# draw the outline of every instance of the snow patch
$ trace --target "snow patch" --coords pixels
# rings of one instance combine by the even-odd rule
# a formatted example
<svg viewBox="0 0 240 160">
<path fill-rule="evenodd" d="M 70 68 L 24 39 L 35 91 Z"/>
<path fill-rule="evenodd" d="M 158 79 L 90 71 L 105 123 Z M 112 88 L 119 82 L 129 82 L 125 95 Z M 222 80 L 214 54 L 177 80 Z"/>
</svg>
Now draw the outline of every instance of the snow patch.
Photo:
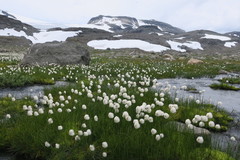
<svg viewBox="0 0 240 160">
<path fill-rule="evenodd" d="M 138 20 L 138 21 L 139 26 L 150 25 L 146 23 L 141 20 Z"/>
<path fill-rule="evenodd" d="M 173 39 L 177 39 L 181 40 L 187 37 L 177 37 L 179 38 L 175 38 Z"/>
<path fill-rule="evenodd" d="M 179 52 L 186 52 L 186 50 L 181 48 L 182 46 L 186 46 L 192 49 L 196 49 L 203 50 L 203 48 L 202 48 L 200 43 L 198 42 L 192 41 L 188 41 L 184 43 L 177 42 L 169 40 L 167 42 L 171 47 L 171 49 Z"/>
<path fill-rule="evenodd" d="M 232 39 L 229 37 L 217 35 L 205 34 L 205 36 L 200 38 L 203 39 L 201 38 L 210 39 L 215 39 L 223 41 L 228 41 Z"/>
<path fill-rule="evenodd" d="M 112 37 L 122 37 L 122 35 L 115 35 Z"/>
<path fill-rule="evenodd" d="M 93 40 L 87 43 L 87 45 L 96 49 L 105 49 L 110 48 L 114 49 L 129 48 L 137 48 L 141 49 L 145 51 L 152 52 L 150 51 L 157 52 L 161 52 L 167 50 L 169 50 L 170 49 L 164 46 L 153 44 L 150 43 L 145 41 L 132 39 L 128 39 L 130 40 Z"/>
<path fill-rule="evenodd" d="M 224 46 L 230 48 L 236 46 L 237 42 L 225 42 Z"/>
<path fill-rule="evenodd" d="M 163 31 L 163 29 L 159 26 L 153 24 L 149 24 L 142 21 L 143 20 L 138 20 L 139 27 L 140 26 L 155 26 L 161 31 Z"/>
<path fill-rule="evenodd" d="M 69 37 L 77 36 L 75 35 L 80 32 L 82 31 L 73 32 L 71 31 L 52 31 L 46 32 L 48 31 L 42 31 L 38 33 L 33 33 L 33 36 L 28 36 L 25 32 L 21 31 L 19 32 L 13 29 L 9 29 L 5 28 L 7 29 L 0 30 L 0 35 L 3 36 L 12 36 L 21 37 L 23 36 L 32 41 L 32 43 L 42 43 L 54 41 L 64 41 Z"/>
<path fill-rule="evenodd" d="M 151 32 L 148 34 L 157 34 L 158 36 L 162 36 L 164 34 L 156 32 Z"/>
<path fill-rule="evenodd" d="M 233 34 L 233 36 L 238 37 L 240 37 L 239 35 L 235 34 Z"/>
<path fill-rule="evenodd" d="M 105 24 L 101 25 L 89 24 L 82 24 L 84 25 L 79 25 L 76 27 L 87 28 L 94 29 L 105 30 L 105 31 L 113 33 L 113 31 L 109 29 L 111 29 L 111 27 L 109 25 Z"/>
</svg>

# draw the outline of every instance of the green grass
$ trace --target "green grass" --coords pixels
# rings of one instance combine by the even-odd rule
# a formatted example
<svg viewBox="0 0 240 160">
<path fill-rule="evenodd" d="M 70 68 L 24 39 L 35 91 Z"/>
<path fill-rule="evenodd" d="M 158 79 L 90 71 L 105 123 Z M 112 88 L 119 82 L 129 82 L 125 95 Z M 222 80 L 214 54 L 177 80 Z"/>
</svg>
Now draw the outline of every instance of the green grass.
<svg viewBox="0 0 240 160">
<path fill-rule="evenodd" d="M 45 159 L 102 159 L 101 153 L 105 150 L 108 154 L 108 159 L 174 159 L 185 160 L 192 159 L 190 153 L 199 148 L 211 148 L 211 137 L 203 134 L 205 142 L 199 145 L 195 140 L 197 136 L 190 131 L 180 132 L 173 126 L 168 123 L 169 121 L 180 120 L 187 118 L 192 118 L 195 114 L 199 114 L 203 115 L 210 111 L 214 111 L 213 114 L 216 121 L 217 114 L 222 115 L 218 122 L 224 126 L 223 120 L 229 120 L 225 112 L 215 112 L 214 107 L 212 106 L 203 105 L 202 107 L 194 102 L 188 103 L 187 107 L 181 106 L 176 115 L 169 112 L 168 104 L 173 103 L 172 99 L 167 95 L 165 95 L 164 107 L 155 106 L 150 113 L 145 113 L 154 118 L 153 124 L 147 121 L 138 129 L 135 129 L 132 122 L 128 122 L 122 118 L 122 113 L 127 110 L 133 119 L 141 119 L 136 117 L 135 108 L 143 103 L 152 104 L 155 97 L 155 91 L 149 91 L 144 93 L 144 97 L 141 97 L 137 90 L 137 87 L 132 87 L 127 89 L 127 94 L 131 95 L 135 95 L 136 103 L 126 109 L 122 103 L 119 112 L 115 113 L 113 109 L 99 101 L 94 102 L 87 96 L 86 89 L 84 92 L 80 82 L 79 84 L 60 88 L 55 88 L 50 90 L 46 90 L 45 95 L 52 94 L 54 102 L 59 102 L 59 92 L 61 91 L 65 98 L 70 95 L 71 99 L 67 105 L 64 101 L 59 103 L 65 103 L 65 107 L 57 107 L 51 108 L 47 105 L 45 105 L 44 113 L 37 116 L 27 116 L 25 110 L 25 114 L 14 115 L 10 120 L 1 127 L 6 128 L 1 134 L 4 139 L 7 148 L 16 153 L 26 155 L 30 159 L 40 158 Z M 98 80 L 93 80 L 93 84 L 91 89 L 95 99 L 104 92 L 108 95 L 117 94 L 119 89 L 112 86 L 108 87 L 107 80 L 102 83 L 102 93 L 97 93 Z M 68 135 L 69 129 L 74 129 L 75 133 L 80 130 L 92 129 L 92 135 L 87 137 L 81 136 L 81 141 L 75 141 L 74 138 Z M 156 141 L 154 136 L 150 132 L 153 127 L 160 133 L 164 133 L 164 137 L 160 141 Z M 155 117 L 155 111 L 160 109 L 170 115 L 169 120 L 162 117 Z M 121 122 L 116 124 L 108 116 L 109 111 L 120 117 Z M 101 147 L 102 141 L 107 141 L 110 146 L 106 149 Z M 88 149 L 90 144 L 94 144 L 97 150 L 92 152 Z M 81 96 L 77 94 L 72 93 L 72 89 L 83 92 Z M 44 146 L 44 141 L 48 141 L 52 146 L 48 148 Z M 86 113 L 92 118 L 88 121 L 83 118 Z M 62 125 L 64 129 L 61 131 L 56 130 L 58 125 Z M 54 148 L 55 143 L 58 143 L 62 146 L 58 149 Z M 94 121 L 93 118 L 96 114 L 99 119 L 98 123 Z M 87 106 L 87 110 L 84 110 L 80 107 L 85 103 Z M 53 124 L 48 124 L 48 118 L 53 118 Z M 202 157 L 197 151 L 194 155 L 196 157 Z M 81 125 L 86 122 L 87 128 L 82 128 Z M 59 113 L 56 109 L 62 108 L 63 112 Z M 48 110 L 53 110 L 54 114 L 49 114 Z M 89 89 L 90 83 L 84 83 Z M 38 111 L 38 108 L 33 107 L 33 111 Z M 71 109 L 70 113 L 66 112 L 66 109 Z M 187 108 L 191 106 L 192 110 Z M 77 109 L 73 109 L 74 105 Z M 77 103 L 73 100 L 78 100 Z M 122 83 L 123 86 L 127 86 Z"/>
<path fill-rule="evenodd" d="M 229 155 L 236 155 L 230 152 L 229 154 L 219 151 L 213 149 L 210 135 L 195 135 L 192 130 L 185 130 L 181 132 L 175 126 L 170 123 L 176 121 L 184 123 L 186 119 L 192 120 L 195 115 L 205 115 L 210 112 L 213 114 L 213 118 L 209 119 L 220 125 L 220 129 L 212 128 L 207 125 L 207 121 L 205 127 L 213 132 L 219 132 L 226 131 L 232 119 L 225 110 L 219 110 L 215 105 L 205 104 L 202 102 L 198 104 L 193 100 L 188 100 L 176 102 L 166 93 L 163 100 L 164 106 L 158 106 L 157 103 L 161 98 L 159 95 L 160 91 L 150 88 L 157 83 L 153 79 L 182 77 L 189 78 L 195 78 L 204 76 L 209 77 L 214 77 L 220 68 L 230 68 L 228 64 L 224 65 L 210 61 L 202 65 L 197 65 L 191 66 L 186 64 L 186 61 L 176 61 L 172 62 L 155 60 L 151 61 L 140 59 L 131 60 L 123 58 L 110 61 L 104 57 L 94 59 L 90 66 L 59 66 L 37 67 L 20 67 L 18 66 L 1 68 L 2 78 L 0 82 L 2 87 L 10 87 L 30 85 L 38 83 L 41 84 L 52 84 L 57 80 L 63 80 L 73 82 L 68 86 L 45 90 L 45 102 L 35 102 L 29 98 L 14 101 L 10 98 L 0 98 L 0 147 L 12 153 L 23 156 L 27 159 L 44 159 L 57 160 L 61 159 L 82 160 L 99 159 L 122 160 L 128 159 L 135 160 L 143 160 L 147 159 L 154 160 L 190 160 L 195 159 L 199 160 L 203 158 L 215 160 L 219 158 L 232 159 Z M 88 128 L 91 130 L 91 135 L 87 136 L 80 135 L 80 140 L 76 142 L 75 137 L 79 130 L 86 132 Z M 164 137 L 157 141 L 151 133 L 152 128 L 156 129 L 158 134 L 163 133 Z M 114 123 L 113 119 L 108 118 L 109 111 L 120 118 L 120 123 Z M 157 109 L 169 114 L 169 119 L 156 116 Z M 28 111 L 23 110 L 23 105 L 31 106 L 33 113 L 32 117 L 27 115 Z M 177 104 L 178 108 L 176 113 L 170 113 L 169 104 Z M 205 142 L 201 145 L 195 141 L 198 136 L 203 136 Z M 141 121 L 140 128 L 136 129 L 133 124 L 133 120 Z M 128 121 L 122 116 L 125 111 L 130 115 L 132 121 Z M 144 103 L 149 106 L 138 113 L 136 110 Z M 109 104 L 107 104 L 98 98 L 105 96 Z M 105 140 L 108 144 L 108 148 L 103 148 L 101 145 Z M 89 145 L 95 145 L 95 151 L 90 151 Z M 71 128 L 75 133 L 74 137 L 69 135 Z M 90 115 L 90 120 L 83 119 L 86 114 Z M 107 152 L 107 158 L 102 157 L 102 152 Z M 64 96 L 65 100 L 61 102 L 59 95 Z M 60 149 L 55 148 L 56 143 L 60 144 Z M 48 123 L 50 117 L 53 121 L 52 125 Z M 120 86 L 127 89 L 120 92 Z M 45 146 L 46 141 L 50 143 L 50 147 Z M 83 104 L 87 105 L 87 109 L 82 109 Z M 63 126 L 63 130 L 58 130 L 59 125 Z M 94 121 L 94 116 L 98 116 L 98 121 Z M 7 114 L 11 115 L 10 119 L 5 118 Z M 118 95 L 116 99 L 110 97 L 114 95 Z M 44 113 L 41 113 L 41 109 L 44 109 Z M 86 128 L 82 125 L 86 123 Z M 117 99 L 121 98 L 121 102 Z M 62 112 L 58 111 L 62 108 Z"/>
<path fill-rule="evenodd" d="M 240 84 L 240 78 L 238 77 L 232 77 L 230 78 L 223 78 L 220 80 L 219 81 L 223 83 L 236 84 Z"/>
<path fill-rule="evenodd" d="M 213 84 L 212 84 L 208 87 L 211 87 L 213 89 L 228 90 L 239 91 L 240 89 L 240 88 L 238 88 L 234 86 L 224 83 L 219 83 L 221 84 L 215 83 Z"/>
</svg>

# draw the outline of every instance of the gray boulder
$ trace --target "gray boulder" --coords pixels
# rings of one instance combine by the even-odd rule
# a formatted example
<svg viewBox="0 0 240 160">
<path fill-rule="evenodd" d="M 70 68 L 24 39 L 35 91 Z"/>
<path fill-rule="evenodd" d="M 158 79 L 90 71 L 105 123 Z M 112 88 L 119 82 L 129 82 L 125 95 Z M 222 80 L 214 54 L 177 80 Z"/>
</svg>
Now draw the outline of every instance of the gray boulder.
<svg viewBox="0 0 240 160">
<path fill-rule="evenodd" d="M 75 64 L 79 64 L 88 65 L 90 61 L 90 56 L 88 50 L 81 45 L 81 44 L 74 42 L 69 42 L 65 41 L 67 42 L 49 42 L 41 44 L 36 44 L 31 47 L 28 53 L 24 57 L 21 63 L 23 65 L 38 65 L 43 66 L 41 65 L 56 64 L 62 65 Z"/>
</svg>

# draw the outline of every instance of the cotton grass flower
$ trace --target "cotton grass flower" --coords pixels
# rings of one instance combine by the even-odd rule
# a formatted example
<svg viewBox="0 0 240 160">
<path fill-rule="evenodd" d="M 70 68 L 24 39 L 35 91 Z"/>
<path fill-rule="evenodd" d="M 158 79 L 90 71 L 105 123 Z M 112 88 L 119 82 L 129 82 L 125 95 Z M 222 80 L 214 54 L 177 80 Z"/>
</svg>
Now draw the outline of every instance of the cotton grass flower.
<svg viewBox="0 0 240 160">
<path fill-rule="evenodd" d="M 82 136 L 83 135 L 83 131 L 81 130 L 79 130 L 78 133 L 79 136 Z"/>
<path fill-rule="evenodd" d="M 154 135 L 157 133 L 157 130 L 153 128 L 151 130 L 151 134 Z"/>
<path fill-rule="evenodd" d="M 88 126 L 84 123 L 80 126 L 82 126 L 82 128 L 86 128 Z"/>
<path fill-rule="evenodd" d="M 60 113 L 62 113 L 62 109 L 60 108 L 59 108 L 56 110 Z"/>
<path fill-rule="evenodd" d="M 43 114 L 44 113 L 44 109 L 42 108 L 41 107 L 38 111 L 39 114 Z"/>
<path fill-rule="evenodd" d="M 65 101 L 65 100 L 64 96 L 59 96 L 59 100 L 61 101 Z"/>
<path fill-rule="evenodd" d="M 213 121 L 209 121 L 208 125 L 210 126 L 208 127 L 213 127 L 211 128 L 215 127 L 215 123 Z"/>
<path fill-rule="evenodd" d="M 82 106 L 82 109 L 86 110 L 87 108 L 87 107 L 84 103 Z"/>
<path fill-rule="evenodd" d="M 170 110 L 171 113 L 176 113 L 176 110 L 173 106 Z"/>
<path fill-rule="evenodd" d="M 35 110 L 33 115 L 35 116 L 39 116 L 39 113 L 36 111 Z"/>
<path fill-rule="evenodd" d="M 10 119 L 11 117 L 11 115 L 10 114 L 6 114 L 5 118 L 6 116 L 6 119 Z"/>
<path fill-rule="evenodd" d="M 77 134 L 75 137 L 75 141 L 79 141 L 80 139 L 80 138 Z"/>
<path fill-rule="evenodd" d="M 205 141 L 204 140 L 202 136 L 198 136 L 200 137 L 197 137 L 196 141 L 201 144 Z"/>
<path fill-rule="evenodd" d="M 199 126 L 201 127 L 204 127 L 205 125 L 205 123 L 203 122 L 199 122 Z"/>
<path fill-rule="evenodd" d="M 196 100 L 196 103 L 199 104 L 200 104 L 200 100 Z"/>
<path fill-rule="evenodd" d="M 114 123 L 119 123 L 120 122 L 120 118 L 117 116 L 115 116 L 114 119 Z"/>
<path fill-rule="evenodd" d="M 159 141 L 161 138 L 159 134 L 158 133 L 155 137 L 156 141 Z"/>
<path fill-rule="evenodd" d="M 69 133 L 70 136 L 74 136 L 75 134 L 74 130 L 72 128 L 71 130 L 70 128 Z"/>
<path fill-rule="evenodd" d="M 168 119 L 169 118 L 169 114 L 168 113 L 164 113 L 164 115 L 163 115 L 165 119 Z"/>
<path fill-rule="evenodd" d="M 164 134 L 162 133 L 159 134 L 161 138 L 164 138 Z"/>
<path fill-rule="evenodd" d="M 28 116 L 32 116 L 33 115 L 33 111 L 31 110 L 26 112 L 28 113 L 27 114 Z"/>
<path fill-rule="evenodd" d="M 186 119 L 185 122 L 186 125 L 192 124 L 191 123 L 190 119 Z"/>
<path fill-rule="evenodd" d="M 236 141 L 236 138 L 233 136 L 231 136 L 230 139 L 232 141 Z"/>
<path fill-rule="evenodd" d="M 98 121 L 98 116 L 96 114 L 94 117 L 94 121 Z"/>
<path fill-rule="evenodd" d="M 102 155 L 104 158 L 107 157 L 107 153 L 105 152 L 103 152 Z"/>
<path fill-rule="evenodd" d="M 90 145 L 89 147 L 90 151 L 95 151 L 95 149 L 94 145 Z"/>
<path fill-rule="evenodd" d="M 49 142 L 45 141 L 45 144 L 44 142 L 45 147 L 49 148 L 51 145 Z"/>
<path fill-rule="evenodd" d="M 53 110 L 51 108 L 48 112 L 49 114 L 53 114 Z"/>
<path fill-rule="evenodd" d="M 60 130 L 63 130 L 63 125 L 62 127 L 61 125 L 57 127 L 59 131 Z"/>
<path fill-rule="evenodd" d="M 215 127 L 216 129 L 220 129 L 222 127 L 218 124 L 216 124 Z"/>
<path fill-rule="evenodd" d="M 59 149 L 60 148 L 60 144 L 56 143 L 55 146 L 56 149 Z"/>
<path fill-rule="evenodd" d="M 53 123 L 53 119 L 51 118 L 48 119 L 48 124 L 52 124 Z"/>
<path fill-rule="evenodd" d="M 108 116 L 110 119 L 114 118 L 114 115 L 111 111 L 110 113 L 109 111 Z"/>
<path fill-rule="evenodd" d="M 90 120 L 90 116 L 87 114 L 84 115 L 84 120 Z"/>
<path fill-rule="evenodd" d="M 107 148 L 108 147 L 108 143 L 105 141 L 106 142 L 102 142 L 102 146 L 103 148 Z"/>
<path fill-rule="evenodd" d="M 205 115 L 210 119 L 214 118 L 213 117 L 212 113 L 210 112 Z"/>
</svg>

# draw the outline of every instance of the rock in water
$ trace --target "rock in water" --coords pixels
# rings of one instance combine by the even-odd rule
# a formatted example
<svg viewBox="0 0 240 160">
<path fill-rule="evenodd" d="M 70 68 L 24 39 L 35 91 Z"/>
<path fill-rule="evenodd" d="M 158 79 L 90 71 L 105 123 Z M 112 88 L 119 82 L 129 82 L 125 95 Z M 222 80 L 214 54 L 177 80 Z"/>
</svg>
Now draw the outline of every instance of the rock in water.
<svg viewBox="0 0 240 160">
<path fill-rule="evenodd" d="M 201 60 L 196 59 L 192 58 L 186 63 L 189 64 L 199 64 L 204 62 Z"/>
<path fill-rule="evenodd" d="M 41 44 L 36 44 L 31 47 L 28 53 L 24 57 L 21 63 L 23 65 L 38 65 L 43 66 L 41 65 L 56 64 L 62 65 L 75 64 L 79 64 L 88 65 L 90 61 L 90 56 L 88 50 L 81 45 L 81 44 L 74 42 L 69 42 L 65 41 L 67 42 L 49 42 Z"/>
</svg>

